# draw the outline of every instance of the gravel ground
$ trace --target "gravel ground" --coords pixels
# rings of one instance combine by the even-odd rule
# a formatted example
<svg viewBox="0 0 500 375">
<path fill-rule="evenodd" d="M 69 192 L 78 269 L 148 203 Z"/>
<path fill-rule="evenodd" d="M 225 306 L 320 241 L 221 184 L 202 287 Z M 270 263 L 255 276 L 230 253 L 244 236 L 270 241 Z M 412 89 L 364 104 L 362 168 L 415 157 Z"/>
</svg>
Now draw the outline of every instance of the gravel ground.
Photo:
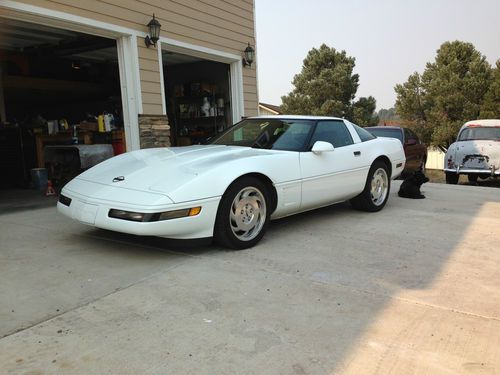
<svg viewBox="0 0 500 375">
<path fill-rule="evenodd" d="M 488 187 L 500 187 L 500 178 L 489 178 L 485 180 L 479 179 L 477 183 L 470 183 L 466 175 L 461 175 L 459 179 L 459 185 L 481 186 Z M 427 169 L 425 173 L 430 180 L 430 182 L 439 183 L 445 183 L 445 173 L 441 170 L 431 169 Z"/>
</svg>

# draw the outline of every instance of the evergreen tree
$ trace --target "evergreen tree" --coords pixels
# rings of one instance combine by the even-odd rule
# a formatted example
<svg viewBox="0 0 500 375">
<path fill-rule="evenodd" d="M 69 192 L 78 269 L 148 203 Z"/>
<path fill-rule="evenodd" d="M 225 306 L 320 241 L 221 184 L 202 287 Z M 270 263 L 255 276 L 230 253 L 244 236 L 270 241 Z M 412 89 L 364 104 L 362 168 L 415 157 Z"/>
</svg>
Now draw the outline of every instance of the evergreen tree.
<svg viewBox="0 0 500 375">
<path fill-rule="evenodd" d="M 373 97 L 361 98 L 353 104 L 354 99 L 359 85 L 359 76 L 352 73 L 355 66 L 355 58 L 348 56 L 345 51 L 339 52 L 323 43 L 318 49 L 312 48 L 303 62 L 302 71 L 293 78 L 294 90 L 287 95 L 282 97 L 282 111 L 287 114 L 318 115 L 344 117 L 354 122 L 358 121 L 362 125 L 375 124 L 377 120 L 373 115 L 377 103 Z"/>
<path fill-rule="evenodd" d="M 372 126 L 377 125 L 379 120 L 378 116 L 374 114 L 376 109 L 376 101 L 374 97 L 370 96 L 368 98 L 362 97 L 352 105 L 352 113 L 348 116 L 351 121 L 361 126 Z"/>
<path fill-rule="evenodd" d="M 425 71 L 421 75 L 417 73 L 412 74 L 405 83 L 396 85 L 395 90 L 397 94 L 396 111 L 403 119 L 411 121 L 415 124 L 415 128 L 424 140 L 444 149 L 454 142 L 460 127 L 467 121 L 479 118 L 482 106 L 491 83 L 492 69 L 485 57 L 470 43 L 456 41 L 443 43 L 437 51 L 435 62 L 427 63 Z"/>
<path fill-rule="evenodd" d="M 492 81 L 488 90 L 484 97 L 484 101 L 481 107 L 480 117 L 484 119 L 500 119 L 500 58 L 496 63 L 496 67 L 493 71 L 492 76 Z"/>
</svg>

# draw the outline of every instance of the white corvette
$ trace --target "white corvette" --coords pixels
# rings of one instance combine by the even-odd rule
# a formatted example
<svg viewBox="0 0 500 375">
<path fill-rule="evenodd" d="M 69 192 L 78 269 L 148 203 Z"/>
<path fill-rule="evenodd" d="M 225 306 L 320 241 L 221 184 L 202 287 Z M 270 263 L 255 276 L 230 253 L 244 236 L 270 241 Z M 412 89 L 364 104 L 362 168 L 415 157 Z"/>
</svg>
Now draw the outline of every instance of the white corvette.
<svg viewBox="0 0 500 375">
<path fill-rule="evenodd" d="M 391 179 L 399 176 L 404 167 L 405 157 L 401 142 L 397 139 L 377 138 L 358 126 L 340 118 L 301 116 L 251 117 L 235 125 L 206 145 L 138 150 L 117 156 L 101 163 L 79 175 L 63 188 L 57 205 L 59 212 L 84 224 L 125 233 L 183 239 L 213 237 L 220 244 L 235 249 L 252 247 L 262 238 L 271 219 L 275 219 L 339 202 L 349 200 L 354 208 L 375 212 L 383 208 L 388 199 Z"/>
</svg>

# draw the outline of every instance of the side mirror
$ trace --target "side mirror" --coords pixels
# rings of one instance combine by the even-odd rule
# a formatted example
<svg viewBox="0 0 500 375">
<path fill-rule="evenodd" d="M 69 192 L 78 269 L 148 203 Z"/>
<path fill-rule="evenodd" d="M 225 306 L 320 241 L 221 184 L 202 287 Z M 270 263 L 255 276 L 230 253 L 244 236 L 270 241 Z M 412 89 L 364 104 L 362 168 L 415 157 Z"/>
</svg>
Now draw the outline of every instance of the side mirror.
<svg viewBox="0 0 500 375">
<path fill-rule="evenodd" d="M 316 141 L 313 146 L 311 150 L 313 153 L 317 155 L 322 153 L 325 152 L 329 152 L 334 151 L 334 147 L 331 143 L 322 141 Z"/>
<path fill-rule="evenodd" d="M 405 144 L 408 146 L 416 145 L 417 143 L 416 139 L 410 138 L 412 139 L 408 139 Z"/>
</svg>

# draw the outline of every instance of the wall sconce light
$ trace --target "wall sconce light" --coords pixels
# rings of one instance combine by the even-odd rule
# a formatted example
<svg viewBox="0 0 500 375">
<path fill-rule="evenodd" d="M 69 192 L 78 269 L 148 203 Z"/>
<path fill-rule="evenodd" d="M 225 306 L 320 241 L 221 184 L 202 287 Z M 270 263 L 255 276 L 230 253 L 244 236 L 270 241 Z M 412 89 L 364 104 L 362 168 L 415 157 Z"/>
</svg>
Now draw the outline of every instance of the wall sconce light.
<svg viewBox="0 0 500 375">
<path fill-rule="evenodd" d="M 255 51 L 253 47 L 252 47 L 249 42 L 248 45 L 244 51 L 244 56 L 242 62 L 243 62 L 243 66 L 247 66 L 251 67 L 251 66 L 254 61 L 255 55 Z"/>
<path fill-rule="evenodd" d="M 157 41 L 159 40 L 161 25 L 155 18 L 155 16 L 153 13 L 153 17 L 147 25 L 149 30 L 149 34 L 145 38 L 145 43 L 148 48 L 152 45 L 156 46 Z"/>
<path fill-rule="evenodd" d="M 72 61 L 72 65 L 71 65 L 73 69 L 78 70 L 82 69 L 81 68 L 81 64 L 80 61 L 74 60 L 76 61 Z"/>
</svg>

